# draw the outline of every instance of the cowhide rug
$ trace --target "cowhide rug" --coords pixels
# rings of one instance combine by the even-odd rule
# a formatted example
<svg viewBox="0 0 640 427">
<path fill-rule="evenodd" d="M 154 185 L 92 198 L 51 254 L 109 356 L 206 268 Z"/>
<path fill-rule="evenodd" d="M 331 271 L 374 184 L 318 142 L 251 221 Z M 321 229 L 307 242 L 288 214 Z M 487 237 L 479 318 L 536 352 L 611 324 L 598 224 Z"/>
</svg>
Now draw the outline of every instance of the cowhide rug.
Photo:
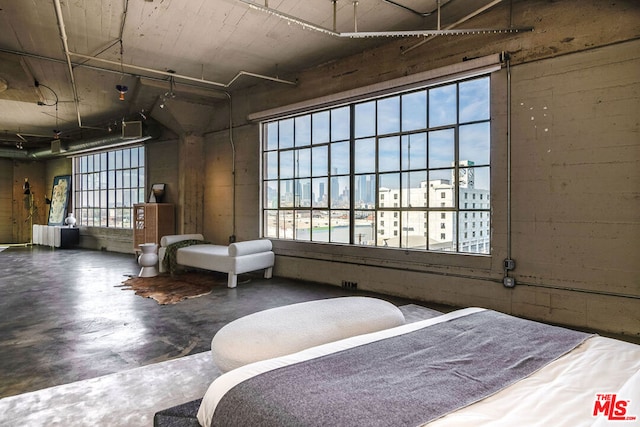
<svg viewBox="0 0 640 427">
<path fill-rule="evenodd" d="M 123 282 L 121 285 L 115 285 L 125 290 L 134 290 L 136 295 L 154 299 L 160 304 L 173 304 L 189 298 L 194 298 L 206 295 L 211 293 L 214 287 L 221 286 L 226 286 L 227 282 L 226 275 L 221 275 L 214 273 L 205 272 L 185 271 L 186 272 L 175 273 L 172 277 L 169 273 L 164 273 L 154 277 L 132 277 Z"/>
</svg>

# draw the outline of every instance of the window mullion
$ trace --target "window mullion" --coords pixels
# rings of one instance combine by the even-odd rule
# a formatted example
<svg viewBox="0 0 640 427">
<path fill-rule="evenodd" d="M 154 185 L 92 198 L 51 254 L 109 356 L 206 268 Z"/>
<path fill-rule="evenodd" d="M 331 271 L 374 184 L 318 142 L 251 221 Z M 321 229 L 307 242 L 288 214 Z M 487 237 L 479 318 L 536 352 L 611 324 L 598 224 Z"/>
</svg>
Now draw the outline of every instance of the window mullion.
<svg viewBox="0 0 640 427">
<path fill-rule="evenodd" d="M 350 169 L 349 180 L 350 184 L 349 201 L 349 244 L 353 245 L 355 240 L 355 196 L 355 118 L 355 104 L 351 104 L 349 111 L 350 124 L 349 139 Z"/>
<path fill-rule="evenodd" d="M 311 145 L 327 140 L 327 158 L 321 167 L 328 165 L 326 184 L 328 201 L 323 215 L 327 215 L 327 241 L 363 244 L 357 235 L 364 225 L 371 226 L 371 245 L 378 246 L 378 239 L 385 238 L 391 247 L 474 253 L 488 253 L 489 220 L 478 226 L 463 219 L 463 214 L 491 209 L 482 204 L 477 208 L 474 202 L 461 201 L 462 197 L 481 195 L 490 201 L 489 160 L 491 115 L 487 117 L 490 78 L 486 76 L 421 88 L 333 108 L 308 114 L 327 117 L 316 125 L 313 116 L 310 124 L 313 135 L 319 135 L 317 142 L 312 135 Z M 278 212 L 294 214 L 297 209 L 313 211 L 316 198 L 313 194 L 316 153 L 311 149 L 310 155 L 304 154 L 304 162 L 296 144 L 283 146 L 279 134 L 278 159 L 263 158 L 266 165 L 279 159 L 277 180 L 280 193 Z M 276 123 L 293 120 L 293 132 L 297 133 L 298 120 L 303 125 L 307 119 L 302 115 L 293 119 L 289 116 Z M 462 181 L 464 171 L 483 173 L 475 182 Z M 292 207 L 287 200 L 292 196 L 284 186 L 290 179 L 296 196 Z M 295 183 L 305 178 L 306 188 L 312 187 L 306 201 L 300 199 L 306 190 Z M 331 235 L 339 230 L 341 234 L 348 224 L 349 235 Z M 314 215 L 308 215 L 312 227 Z M 286 154 L 291 148 L 297 155 Z M 306 175 L 310 166 L 311 172 L 308 181 Z M 348 222 L 342 219 L 348 213 Z M 280 130 L 283 124 L 274 126 Z"/>
</svg>

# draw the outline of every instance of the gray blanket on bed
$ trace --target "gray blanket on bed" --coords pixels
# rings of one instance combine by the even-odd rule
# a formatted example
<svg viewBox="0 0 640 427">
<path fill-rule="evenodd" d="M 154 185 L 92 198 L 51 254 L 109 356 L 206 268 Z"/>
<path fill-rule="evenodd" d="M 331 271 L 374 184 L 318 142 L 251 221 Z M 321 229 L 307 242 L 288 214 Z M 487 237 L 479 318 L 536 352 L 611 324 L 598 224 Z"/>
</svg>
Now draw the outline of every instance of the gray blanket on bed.
<svg viewBox="0 0 640 427">
<path fill-rule="evenodd" d="M 435 419 L 482 399 L 531 374 L 574 348 L 591 335 L 526 320 L 491 311 L 482 311 L 405 334 L 264 373 L 237 385 L 228 392 L 217 406 L 213 420 L 213 426 L 415 426 Z"/>
</svg>

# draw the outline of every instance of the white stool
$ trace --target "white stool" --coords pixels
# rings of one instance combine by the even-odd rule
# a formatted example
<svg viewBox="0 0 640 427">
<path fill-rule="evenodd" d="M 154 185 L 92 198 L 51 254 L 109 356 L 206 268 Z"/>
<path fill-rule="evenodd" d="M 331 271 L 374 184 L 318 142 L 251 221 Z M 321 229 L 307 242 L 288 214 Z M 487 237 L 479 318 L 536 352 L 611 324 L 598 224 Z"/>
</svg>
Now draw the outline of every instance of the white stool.
<svg viewBox="0 0 640 427">
<path fill-rule="evenodd" d="M 158 259 L 157 251 L 158 245 L 154 243 L 145 243 L 139 245 L 140 249 L 142 253 L 138 259 L 138 264 L 142 267 L 138 276 L 139 277 L 153 277 L 158 275 L 158 270 L 157 272 L 156 266 Z"/>
</svg>

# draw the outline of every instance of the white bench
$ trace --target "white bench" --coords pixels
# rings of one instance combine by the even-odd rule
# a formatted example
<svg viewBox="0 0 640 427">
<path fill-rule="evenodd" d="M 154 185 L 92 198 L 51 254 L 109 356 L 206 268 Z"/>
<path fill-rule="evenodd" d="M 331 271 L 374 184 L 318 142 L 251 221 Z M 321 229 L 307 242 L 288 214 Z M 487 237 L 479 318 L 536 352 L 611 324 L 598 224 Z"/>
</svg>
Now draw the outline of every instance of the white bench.
<svg viewBox="0 0 640 427">
<path fill-rule="evenodd" d="M 350 337 L 399 326 L 405 323 L 404 315 L 396 306 L 384 300 L 368 297 L 341 297 L 293 304 L 258 312 L 233 321 L 221 328 L 212 339 L 211 348 L 214 363 L 223 373 L 250 363 L 294 353 L 312 347 Z"/>
<path fill-rule="evenodd" d="M 198 244 L 179 248 L 176 253 L 176 261 L 178 265 L 199 268 L 219 272 L 228 273 L 228 288 L 235 288 L 237 284 L 237 275 L 248 272 L 265 269 L 264 277 L 268 279 L 272 277 L 272 270 L 275 258 L 270 240 L 260 239 L 233 243 L 228 246 L 207 244 Z M 164 235 L 161 240 L 161 246 L 158 252 L 160 272 L 166 272 L 163 261 L 166 254 L 167 247 L 171 244 L 186 240 L 204 240 L 203 234 Z"/>
</svg>

